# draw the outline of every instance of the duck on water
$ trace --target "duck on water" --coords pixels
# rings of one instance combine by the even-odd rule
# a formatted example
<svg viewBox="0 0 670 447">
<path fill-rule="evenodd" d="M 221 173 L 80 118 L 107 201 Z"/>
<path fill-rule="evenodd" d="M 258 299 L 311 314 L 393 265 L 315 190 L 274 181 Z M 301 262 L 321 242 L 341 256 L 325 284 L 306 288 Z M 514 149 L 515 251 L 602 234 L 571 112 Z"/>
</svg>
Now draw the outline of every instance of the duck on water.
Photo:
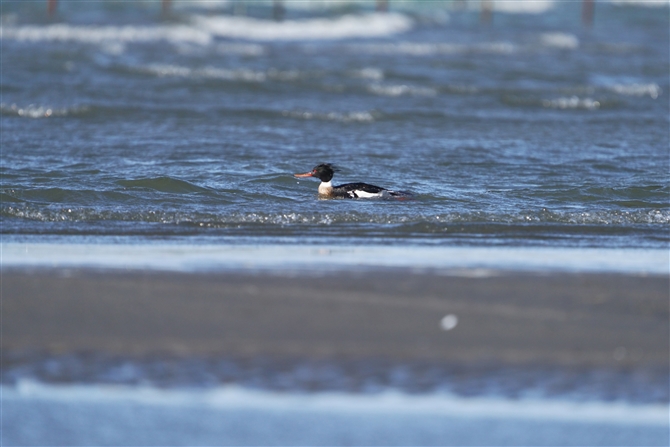
<svg viewBox="0 0 670 447">
<path fill-rule="evenodd" d="M 315 177 L 321 180 L 318 191 L 320 197 L 329 198 L 386 198 L 407 199 L 412 197 L 411 193 L 400 191 L 389 190 L 381 187 L 360 182 L 343 184 L 337 186 L 333 186 L 331 181 L 335 173 L 340 170 L 330 164 L 324 163 L 315 167 L 309 172 L 301 174 L 294 174 L 296 178 Z"/>
</svg>

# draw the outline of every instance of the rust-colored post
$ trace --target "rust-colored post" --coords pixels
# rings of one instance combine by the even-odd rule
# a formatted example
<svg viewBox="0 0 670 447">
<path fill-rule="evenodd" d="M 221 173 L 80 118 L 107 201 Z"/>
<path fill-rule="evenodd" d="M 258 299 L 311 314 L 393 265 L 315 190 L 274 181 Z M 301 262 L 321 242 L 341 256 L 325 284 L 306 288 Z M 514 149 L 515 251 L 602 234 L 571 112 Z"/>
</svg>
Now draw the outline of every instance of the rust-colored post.
<svg viewBox="0 0 670 447">
<path fill-rule="evenodd" d="M 484 24 L 488 24 L 492 22 L 493 8 L 493 4 L 492 0 L 481 0 L 480 22 Z"/>
<path fill-rule="evenodd" d="M 57 0 L 48 0 L 47 3 L 47 11 L 49 16 L 53 16 L 55 14 L 57 6 Z"/>
<path fill-rule="evenodd" d="M 582 9 L 582 22 L 584 26 L 590 26 L 593 24 L 594 16 L 594 7 L 595 3 L 594 0 L 583 0 Z"/>
<path fill-rule="evenodd" d="M 169 14 L 172 0 L 162 0 L 162 11 L 163 15 L 165 15 Z"/>
<path fill-rule="evenodd" d="M 283 0 L 273 0 L 273 17 L 275 21 L 282 21 L 284 17 L 285 11 L 282 1 Z"/>
<path fill-rule="evenodd" d="M 377 0 L 376 3 L 376 10 L 380 12 L 387 12 L 388 10 L 388 0 Z"/>
<path fill-rule="evenodd" d="M 239 15 L 243 16 L 246 15 L 246 3 L 242 0 L 235 0 L 234 5 L 233 11 L 235 15 Z"/>
</svg>

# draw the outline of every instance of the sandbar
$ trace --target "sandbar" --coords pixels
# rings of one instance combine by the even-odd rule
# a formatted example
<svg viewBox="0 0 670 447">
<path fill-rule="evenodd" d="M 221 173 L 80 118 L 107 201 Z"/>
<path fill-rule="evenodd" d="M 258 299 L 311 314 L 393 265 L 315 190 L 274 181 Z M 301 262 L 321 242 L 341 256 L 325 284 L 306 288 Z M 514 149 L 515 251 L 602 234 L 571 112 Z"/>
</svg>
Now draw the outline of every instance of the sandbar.
<svg viewBox="0 0 670 447">
<path fill-rule="evenodd" d="M 234 272 L 186 273 L 151 271 L 105 271 L 86 269 L 2 269 L 2 354 L 31 350 L 58 354 L 90 351 L 140 357 L 159 353 L 188 356 L 264 356 L 315 359 L 350 359 L 375 358 L 398 362 L 426 361 L 440 363 L 514 365 L 546 365 L 552 367 L 666 368 L 669 363 L 669 278 L 665 275 L 632 275 L 609 273 L 507 273 L 480 278 L 396 269 L 382 269 L 360 273 L 352 271 L 292 275 Z"/>
</svg>

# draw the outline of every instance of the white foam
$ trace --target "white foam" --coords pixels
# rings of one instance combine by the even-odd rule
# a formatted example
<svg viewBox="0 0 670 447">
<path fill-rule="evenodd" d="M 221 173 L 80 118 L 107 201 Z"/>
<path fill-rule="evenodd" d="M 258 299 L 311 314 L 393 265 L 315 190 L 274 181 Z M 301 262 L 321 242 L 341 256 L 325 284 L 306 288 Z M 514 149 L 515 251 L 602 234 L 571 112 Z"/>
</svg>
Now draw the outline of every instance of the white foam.
<svg viewBox="0 0 670 447">
<path fill-rule="evenodd" d="M 376 119 L 372 112 L 364 111 L 340 112 L 323 112 L 301 111 L 282 111 L 283 116 L 308 120 L 314 120 L 312 119 L 320 120 L 342 122 L 372 122 Z"/>
<path fill-rule="evenodd" d="M 355 52 L 364 52 L 373 54 L 396 55 L 424 56 L 447 55 L 470 53 L 495 54 L 511 54 L 518 50 L 517 46 L 508 42 L 501 41 L 497 42 L 487 42 L 471 44 L 441 43 L 425 43 L 409 42 L 385 43 L 353 44 L 349 46 L 350 51 Z"/>
<path fill-rule="evenodd" d="M 662 93 L 662 89 L 655 83 L 633 83 L 631 84 L 616 84 L 609 87 L 609 89 L 619 94 L 627 96 L 647 96 L 647 95 L 653 99 L 657 99 Z"/>
<path fill-rule="evenodd" d="M 203 45 L 211 44 L 212 38 L 210 33 L 200 30 L 196 27 L 184 25 L 136 26 L 91 26 L 59 24 L 44 26 L 0 26 L 0 32 L 3 40 L 8 39 L 29 42 L 49 41 L 54 42 L 67 42 L 74 41 L 93 44 L 107 44 L 115 42 L 125 42 L 123 43 L 166 41 L 174 43 L 189 43 Z"/>
<path fill-rule="evenodd" d="M 278 78 L 281 74 L 275 71 L 268 73 L 246 69 L 239 69 L 233 70 L 213 67 L 193 68 L 182 66 L 167 64 L 153 64 L 137 68 L 137 70 L 141 72 L 152 74 L 162 77 L 176 77 L 195 78 L 216 79 L 233 81 L 254 82 L 264 82 L 270 77 Z M 284 77 L 290 76 L 286 73 Z"/>
<path fill-rule="evenodd" d="M 309 393 L 297 393 L 251 390 L 236 386 L 229 386 L 207 389 L 161 389 L 143 386 L 93 385 L 50 385 L 29 381 L 21 381 L 14 387 L 5 385 L 1 387 L 3 400 L 10 401 L 44 400 L 62 402 L 131 403 L 155 406 L 196 407 L 235 410 L 251 409 L 290 412 L 305 412 L 359 414 L 448 416 L 462 418 L 493 418 L 505 420 L 523 419 L 530 420 L 617 424 L 651 426 L 668 426 L 668 406 L 660 404 L 634 405 L 623 403 L 555 401 L 549 400 L 510 400 L 483 397 L 464 398 L 446 394 L 412 395 L 392 391 L 376 394 L 352 394 L 337 392 Z"/>
<path fill-rule="evenodd" d="M 543 45 L 550 47 L 565 49 L 575 49 L 579 47 L 579 40 L 574 34 L 556 32 L 554 33 L 545 33 L 540 36 L 540 40 Z"/>
<path fill-rule="evenodd" d="M 610 3 L 618 5 L 634 6 L 647 7 L 666 7 L 670 5 L 670 0 L 609 0 Z"/>
<path fill-rule="evenodd" d="M 195 26 L 216 36 L 264 41 L 283 40 L 315 40 L 359 38 L 384 37 L 408 31 L 412 28 L 413 22 L 409 17 L 396 13 L 372 13 L 360 15 L 346 15 L 335 18 L 319 18 L 300 20 L 272 21 L 240 16 L 194 16 L 193 21 Z"/>
<path fill-rule="evenodd" d="M 377 95 L 394 97 L 407 95 L 412 96 L 434 96 L 438 94 L 436 89 L 425 87 L 420 87 L 403 84 L 388 85 L 382 84 L 373 84 L 368 87 L 369 91 Z"/>
<path fill-rule="evenodd" d="M 227 7 L 231 4 L 231 0 L 175 0 L 173 7 L 177 9 L 190 8 L 196 8 L 206 10 L 214 10 L 221 9 Z"/>
<path fill-rule="evenodd" d="M 264 20 L 242 16 L 214 16 L 194 15 L 189 24 L 155 25 L 99 26 L 88 25 L 54 24 L 43 26 L 30 25 L 20 26 L 3 24 L 0 28 L 0 35 L 5 39 L 27 42 L 77 42 L 102 45 L 109 45 L 123 43 L 140 43 L 166 41 L 175 44 L 211 45 L 216 37 L 224 37 L 263 41 L 286 40 L 316 40 L 358 38 L 385 37 L 410 30 L 414 24 L 411 18 L 398 13 L 371 13 L 359 15 L 345 15 L 334 18 L 320 18 L 282 21 Z M 242 51 L 258 54 L 261 48 L 245 46 Z M 239 49 L 229 46 L 218 47 L 224 50 Z"/>
<path fill-rule="evenodd" d="M 7 105 L 3 104 L 0 104 L 0 111 L 4 114 L 16 115 L 20 117 L 38 119 L 42 118 L 59 117 L 67 116 L 73 114 L 83 113 L 90 109 L 85 106 L 77 106 L 69 108 L 58 108 L 50 106 L 31 104 L 23 107 L 16 104 Z"/>
<path fill-rule="evenodd" d="M 494 11 L 515 14 L 540 14 L 548 11 L 554 7 L 554 0 L 496 0 L 492 2 Z"/>
<path fill-rule="evenodd" d="M 468 276 L 474 273 L 478 276 L 495 275 L 502 271 L 548 271 L 615 272 L 642 274 L 667 274 L 670 270 L 667 249 L 626 249 L 515 247 L 359 246 L 351 245 L 203 245 L 181 244 L 91 244 L 1 243 L 2 267 L 26 267 L 140 269 L 176 271 L 200 271 L 252 269 L 279 271 L 341 270 L 367 268 L 392 268 L 430 269 L 446 275 Z"/>
<path fill-rule="evenodd" d="M 380 69 L 376 68 L 369 67 L 358 70 L 352 70 L 351 75 L 356 78 L 368 79 L 369 80 L 380 81 L 384 79 L 384 71 Z"/>
<path fill-rule="evenodd" d="M 601 107 L 601 103 L 598 101 L 591 98 L 580 98 L 576 96 L 572 96 L 570 97 L 564 97 L 553 99 L 546 99 L 542 101 L 543 107 L 557 109 L 577 109 L 596 110 Z"/>
</svg>

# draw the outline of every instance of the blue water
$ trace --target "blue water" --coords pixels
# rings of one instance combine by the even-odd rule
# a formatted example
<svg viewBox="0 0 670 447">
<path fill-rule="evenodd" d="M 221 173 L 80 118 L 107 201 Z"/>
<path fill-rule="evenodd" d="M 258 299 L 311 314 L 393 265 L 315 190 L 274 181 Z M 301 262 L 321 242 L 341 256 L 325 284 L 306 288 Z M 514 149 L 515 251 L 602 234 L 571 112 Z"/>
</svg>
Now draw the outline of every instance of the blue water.
<svg viewBox="0 0 670 447">
<path fill-rule="evenodd" d="M 232 387 L 207 390 L 169 390 L 146 387 L 134 388 L 94 386 L 49 386 L 33 383 L 24 383 L 16 388 L 3 387 L 5 416 L 2 421 L 2 445 L 497 445 L 545 445 L 662 446 L 668 443 L 668 406 L 633 406 L 621 404 L 522 401 L 502 401 L 494 399 L 461 399 L 450 396 L 415 396 L 393 393 L 363 396 L 334 393 L 310 394 L 292 394 L 252 391 Z"/>
<path fill-rule="evenodd" d="M 670 233 L 670 16 L 667 2 L 597 1 L 592 27 L 581 25 L 581 2 L 495 2 L 490 23 L 482 22 L 477 2 L 419 2 L 391 0 L 389 13 L 374 12 L 374 2 L 284 2 L 283 21 L 274 21 L 272 1 L 173 1 L 170 11 L 162 12 L 160 2 L 84 2 L 60 0 L 55 15 L 48 17 L 45 2 L 3 0 L 0 4 L 0 255 L 2 267 L 101 267 L 182 270 L 303 268 L 303 264 L 444 269 L 450 274 L 489 275 L 491 269 L 597 271 L 657 274 L 668 272 Z M 447 372 L 430 369 L 407 375 L 405 365 L 373 372 L 367 364 L 350 374 L 300 365 L 287 373 L 274 364 L 239 368 L 231 379 L 216 359 L 171 364 L 158 356 L 153 363 L 124 358 L 99 360 L 100 353 L 78 353 L 63 357 L 4 350 L 2 394 L 2 445 L 245 445 L 354 444 L 459 445 L 668 445 L 667 371 L 539 371 Z M 361 181 L 414 194 L 414 200 L 320 200 L 315 180 L 292 177 L 326 161 L 341 167 L 333 183 Z M 363 388 L 331 388 L 352 378 Z M 402 396 L 391 410 L 386 396 Z M 324 386 L 308 393 L 315 376 Z"/>
<path fill-rule="evenodd" d="M 415 244 L 625 248 L 667 248 L 670 240 L 669 123 L 669 17 L 667 4 L 651 6 L 598 2 L 593 27 L 582 27 L 579 2 L 538 2 L 527 7 L 501 4 L 489 24 L 480 23 L 480 12 L 461 3 L 391 2 L 390 13 L 375 13 L 371 3 L 286 3 L 283 22 L 272 21 L 272 3 L 175 2 L 169 13 L 161 14 L 160 3 L 59 2 L 56 16 L 48 19 L 43 2 L 2 2 L 0 221 L 3 241 L 52 242 L 65 235 L 87 243 L 119 237 L 140 241 L 179 238 L 211 244 L 248 243 Z M 333 182 L 361 181 L 415 193 L 414 201 L 318 200 L 315 180 L 292 178 L 323 161 L 342 167 Z"/>
</svg>

